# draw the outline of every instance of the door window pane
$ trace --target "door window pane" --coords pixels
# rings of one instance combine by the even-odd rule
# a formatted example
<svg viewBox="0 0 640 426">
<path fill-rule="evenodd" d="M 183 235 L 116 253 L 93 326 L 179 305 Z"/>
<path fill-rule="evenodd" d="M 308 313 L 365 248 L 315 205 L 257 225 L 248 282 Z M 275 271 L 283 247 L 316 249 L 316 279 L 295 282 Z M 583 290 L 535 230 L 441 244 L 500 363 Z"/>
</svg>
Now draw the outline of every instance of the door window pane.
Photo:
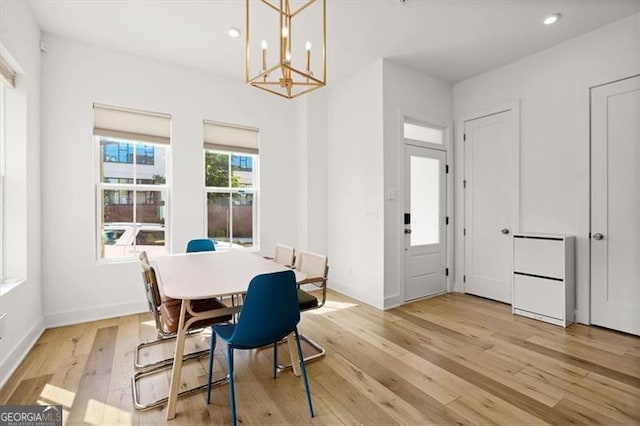
<svg viewBox="0 0 640 426">
<path fill-rule="evenodd" d="M 410 165 L 410 172 L 411 234 L 411 246 L 425 245 L 430 244 L 438 244 L 440 241 L 439 229 L 440 219 L 439 215 L 440 209 L 440 195 L 439 191 L 440 185 L 439 179 L 440 175 L 440 164 L 437 159 L 427 158 L 416 156 L 411 156 Z"/>
<path fill-rule="evenodd" d="M 230 194 L 226 193 L 207 193 L 207 233 L 208 237 L 214 239 L 216 242 L 221 241 L 229 242 L 230 232 Z"/>
<path fill-rule="evenodd" d="M 408 123 L 404 122 L 404 138 L 409 139 L 425 142 L 433 143 L 438 144 L 443 144 L 444 137 L 442 129 L 439 129 L 425 126 Z"/>
</svg>

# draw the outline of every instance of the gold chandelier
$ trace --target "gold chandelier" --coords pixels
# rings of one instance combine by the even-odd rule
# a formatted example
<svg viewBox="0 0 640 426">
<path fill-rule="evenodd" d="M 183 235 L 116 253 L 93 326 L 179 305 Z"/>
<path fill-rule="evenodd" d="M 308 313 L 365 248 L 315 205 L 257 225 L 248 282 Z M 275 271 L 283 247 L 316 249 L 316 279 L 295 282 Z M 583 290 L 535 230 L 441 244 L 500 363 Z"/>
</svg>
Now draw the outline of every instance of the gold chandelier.
<svg viewBox="0 0 640 426">
<path fill-rule="evenodd" d="M 291 99 L 317 89 L 326 85 L 326 0 L 246 0 L 246 82 L 250 85 L 286 98 Z M 262 59 L 251 63 L 251 58 Z M 296 33 L 294 38 L 294 21 Z"/>
</svg>

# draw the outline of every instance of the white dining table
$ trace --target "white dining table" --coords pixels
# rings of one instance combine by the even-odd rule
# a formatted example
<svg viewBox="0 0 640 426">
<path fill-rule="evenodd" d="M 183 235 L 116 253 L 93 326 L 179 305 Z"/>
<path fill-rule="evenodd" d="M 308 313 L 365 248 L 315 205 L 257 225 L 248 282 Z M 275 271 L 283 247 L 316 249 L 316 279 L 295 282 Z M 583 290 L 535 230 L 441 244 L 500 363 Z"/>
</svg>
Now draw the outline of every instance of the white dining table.
<svg viewBox="0 0 640 426">
<path fill-rule="evenodd" d="M 260 274 L 284 271 L 290 269 L 246 250 L 231 250 L 170 255 L 157 258 L 154 262 L 163 293 L 169 297 L 182 300 L 176 343 L 174 362 L 171 378 L 166 417 L 168 421 L 175 418 L 186 335 L 190 325 L 197 321 L 223 316 L 238 312 L 239 307 L 200 312 L 192 311 L 191 300 L 238 295 L 245 293 L 252 278 Z M 300 374 L 294 339 L 289 336 L 288 343 L 295 375 Z M 294 270 L 298 282 L 306 278 L 305 274 Z M 187 312 L 192 316 L 187 321 Z"/>
</svg>

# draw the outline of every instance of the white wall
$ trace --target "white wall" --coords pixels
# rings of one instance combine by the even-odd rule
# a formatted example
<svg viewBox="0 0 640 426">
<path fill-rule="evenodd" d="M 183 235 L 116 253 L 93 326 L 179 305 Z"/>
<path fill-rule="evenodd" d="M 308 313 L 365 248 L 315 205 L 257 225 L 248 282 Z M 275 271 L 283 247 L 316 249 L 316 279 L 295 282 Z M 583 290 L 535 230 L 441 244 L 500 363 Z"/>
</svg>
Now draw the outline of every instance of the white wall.
<svg viewBox="0 0 640 426">
<path fill-rule="evenodd" d="M 297 121 L 298 162 L 299 166 L 297 178 L 299 226 L 297 249 L 303 249 L 323 254 L 327 254 L 327 187 L 328 183 L 327 174 L 327 97 L 328 89 L 323 88 L 304 96 L 297 101 L 298 114 Z"/>
<path fill-rule="evenodd" d="M 382 78 L 383 62 L 379 60 L 363 69 L 348 79 L 331 87 L 328 96 L 328 138 L 327 165 L 328 251 L 331 268 L 330 272 L 331 288 L 376 307 L 383 308 L 384 278 L 383 167 Z"/>
<path fill-rule="evenodd" d="M 0 343 L 0 386 L 4 383 L 43 330 L 41 277 L 40 196 L 40 53 L 39 48 L 40 32 L 26 4 L 18 2 L 1 2 L 2 27 L 1 40 L 3 53 L 11 56 L 20 72 L 16 78 L 16 89 L 7 89 L 6 130 L 6 164 L 5 222 L 6 274 L 25 280 L 19 285 L 12 288 L 0 297 L 0 313 L 7 313 L 6 318 L 2 322 L 2 339 Z"/>
<path fill-rule="evenodd" d="M 588 98 L 588 83 L 595 81 L 606 82 L 609 75 L 631 74 L 640 70 L 640 14 L 636 14 L 513 63 L 456 84 L 454 88 L 455 117 L 457 121 L 474 113 L 516 100 L 521 102 L 521 169 L 520 232 L 545 232 L 577 235 L 578 252 L 577 321 L 588 322 L 589 298 L 588 265 L 589 248 L 588 233 L 588 154 L 588 118 L 584 118 L 585 102 Z M 462 265 L 462 241 L 459 235 L 457 241 L 456 264 Z M 462 201 L 459 197 L 457 216 L 461 220 Z M 461 152 L 461 139 L 457 138 L 456 152 Z M 457 289 L 462 290 L 462 283 L 457 281 Z M 458 157 L 457 161 L 460 168 L 462 158 Z"/>
<path fill-rule="evenodd" d="M 404 230 L 402 213 L 404 212 L 404 160 L 403 155 L 404 143 L 402 130 L 404 115 L 431 124 L 451 127 L 453 114 L 453 103 L 452 84 L 441 81 L 399 64 L 384 60 L 383 65 L 384 142 L 384 284 L 384 308 L 390 308 L 404 303 L 404 283 L 403 266 L 404 258 L 402 250 L 404 243 Z M 395 193 L 395 198 L 391 193 Z"/>
<path fill-rule="evenodd" d="M 297 238 L 297 192 L 291 189 L 292 177 L 297 175 L 295 134 L 290 119 L 296 115 L 295 104 L 246 86 L 240 76 L 233 81 L 208 73 L 166 64 L 45 34 L 49 49 L 43 56 L 42 107 L 43 162 L 43 234 L 44 310 L 49 326 L 144 311 L 146 307 L 137 261 L 107 264 L 95 262 L 95 148 L 92 136 L 92 106 L 94 102 L 172 114 L 172 155 L 170 207 L 170 247 L 172 252 L 183 252 L 188 239 L 205 235 L 203 179 L 202 119 L 259 127 L 260 131 L 260 243 L 265 253 L 271 253 L 276 242 L 295 242 Z"/>
</svg>

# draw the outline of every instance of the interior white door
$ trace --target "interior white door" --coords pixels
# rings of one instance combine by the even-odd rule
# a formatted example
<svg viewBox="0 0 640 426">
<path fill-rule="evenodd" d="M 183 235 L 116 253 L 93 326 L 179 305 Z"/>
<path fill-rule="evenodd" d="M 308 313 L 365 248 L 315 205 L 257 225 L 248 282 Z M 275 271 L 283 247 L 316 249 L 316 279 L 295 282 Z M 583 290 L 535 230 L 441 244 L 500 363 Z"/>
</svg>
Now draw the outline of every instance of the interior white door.
<svg viewBox="0 0 640 426">
<path fill-rule="evenodd" d="M 610 328 L 640 335 L 640 75 L 591 89 L 591 171 L 592 175 L 591 200 L 591 323 Z"/>
<path fill-rule="evenodd" d="M 519 136 L 513 109 L 464 122 L 465 188 L 465 218 L 464 231 L 465 259 L 464 280 L 465 292 L 508 303 L 512 302 L 512 261 L 513 257 L 512 232 L 517 231 L 519 212 Z"/>
<path fill-rule="evenodd" d="M 406 145 L 405 153 L 405 301 L 442 293 L 446 291 L 446 280 L 445 276 L 446 260 L 446 152 L 438 150 Z"/>
</svg>

